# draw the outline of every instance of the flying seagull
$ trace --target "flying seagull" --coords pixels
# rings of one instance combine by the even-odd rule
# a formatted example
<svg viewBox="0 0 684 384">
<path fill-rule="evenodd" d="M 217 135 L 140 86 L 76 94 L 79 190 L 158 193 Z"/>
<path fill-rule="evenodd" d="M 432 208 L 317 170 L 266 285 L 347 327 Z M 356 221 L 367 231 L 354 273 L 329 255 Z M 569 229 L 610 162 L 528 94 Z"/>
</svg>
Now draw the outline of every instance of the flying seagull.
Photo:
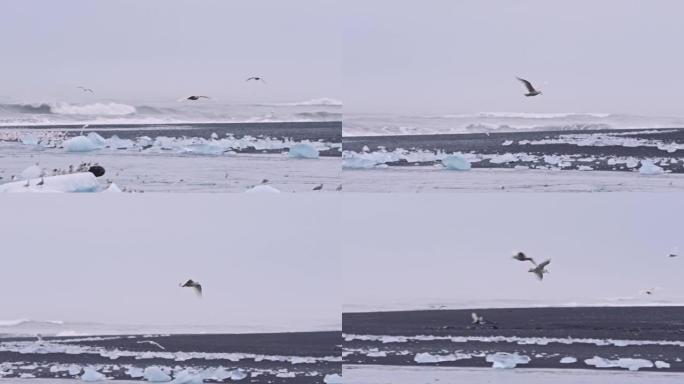
<svg viewBox="0 0 684 384">
<path fill-rule="evenodd" d="M 544 274 L 550 272 L 544 268 L 548 266 L 551 260 L 549 259 L 539 264 L 534 268 L 529 269 L 529 271 L 527 272 L 534 273 L 540 281 L 544 279 L 543 278 Z"/>
<path fill-rule="evenodd" d="M 312 190 L 317 191 L 318 191 L 322 190 L 323 186 L 323 184 L 320 184 L 314 187 L 313 188 Z"/>
<path fill-rule="evenodd" d="M 207 96 L 197 95 L 192 95 L 180 100 L 188 100 L 195 101 L 201 98 L 204 98 L 209 99 L 211 98 Z"/>
<path fill-rule="evenodd" d="M 93 93 L 94 91 L 92 89 L 81 86 L 76 87 L 80 89 L 84 92 L 88 92 Z"/>
<path fill-rule="evenodd" d="M 528 92 L 528 93 L 524 95 L 528 97 L 535 96 L 542 94 L 542 92 L 535 89 L 529 81 L 519 77 L 516 77 L 516 79 L 522 82 L 525 86 Z"/>
<path fill-rule="evenodd" d="M 533 258 L 529 257 L 528 257 L 522 252 L 518 252 L 517 254 L 513 255 L 513 257 L 515 260 L 522 261 L 530 261 L 532 264 L 537 265 Z"/>
<path fill-rule="evenodd" d="M 477 314 L 476 312 L 472 312 L 471 314 L 472 320 L 472 324 L 475 324 L 480 325 L 484 324 L 484 320 L 483 316 Z"/>
<path fill-rule="evenodd" d="M 265 80 L 261 77 L 257 76 L 252 76 L 245 80 L 248 82 L 253 80 L 256 81 L 260 81 L 266 84 Z"/>
<path fill-rule="evenodd" d="M 155 341 L 149 340 L 140 340 L 142 341 L 137 341 L 138 344 L 150 344 L 156 346 L 161 349 L 163 350 L 167 349 Z"/>
<path fill-rule="evenodd" d="M 197 295 L 201 297 L 202 295 L 202 287 L 200 283 L 196 282 L 191 279 L 189 279 L 184 283 L 179 286 L 184 287 L 189 287 L 194 288 Z"/>
</svg>

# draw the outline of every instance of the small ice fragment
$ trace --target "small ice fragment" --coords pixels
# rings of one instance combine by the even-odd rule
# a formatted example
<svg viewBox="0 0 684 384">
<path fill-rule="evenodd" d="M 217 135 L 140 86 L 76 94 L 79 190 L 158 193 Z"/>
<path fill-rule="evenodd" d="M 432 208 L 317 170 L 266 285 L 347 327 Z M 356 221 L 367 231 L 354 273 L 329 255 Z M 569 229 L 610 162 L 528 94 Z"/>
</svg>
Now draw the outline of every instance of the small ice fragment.
<svg viewBox="0 0 684 384">
<path fill-rule="evenodd" d="M 122 191 L 115 183 L 111 183 L 108 188 L 107 188 L 102 192 L 113 193 L 122 192 Z"/>
<path fill-rule="evenodd" d="M 204 382 L 204 381 L 201 375 L 192 373 L 188 370 L 184 370 L 176 374 L 172 384 L 200 384 Z"/>
<path fill-rule="evenodd" d="M 236 370 L 231 371 L 230 379 L 236 381 L 241 380 L 247 377 L 247 375 L 244 371 L 240 369 L 236 369 Z"/>
<path fill-rule="evenodd" d="M 142 368 L 134 367 L 130 367 L 124 372 L 132 378 L 139 378 L 143 377 L 144 373 L 144 371 Z"/>
<path fill-rule="evenodd" d="M 569 356 L 567 356 L 562 358 L 561 357 L 560 363 L 563 364 L 570 364 L 575 363 L 577 362 L 577 358 Z"/>
<path fill-rule="evenodd" d="M 512 140 L 507 140 L 505 141 L 500 145 L 504 146 L 508 146 L 514 143 L 513 142 Z"/>
<path fill-rule="evenodd" d="M 151 367 L 146 367 L 143 374 L 143 378 L 148 381 L 153 382 L 166 382 L 171 380 L 171 377 L 165 373 L 158 367 L 154 366 L 149 366 Z"/>
<path fill-rule="evenodd" d="M 659 361 L 655 361 L 655 364 L 654 362 L 656 368 L 661 369 L 670 368 L 670 364 L 666 362 L 658 360 Z"/>
<path fill-rule="evenodd" d="M 281 192 L 277 189 L 269 185 L 257 185 L 245 191 L 245 193 L 279 193 Z"/>
<path fill-rule="evenodd" d="M 342 384 L 343 382 L 342 380 L 342 376 L 338 374 L 326 374 L 323 380 L 324 384 Z"/>
<path fill-rule="evenodd" d="M 67 152 L 84 152 L 93 151 L 101 148 L 101 147 L 88 138 L 84 136 L 77 136 L 67 140 L 62 143 L 62 145 Z"/>
<path fill-rule="evenodd" d="M 315 147 L 310 144 L 304 143 L 299 143 L 290 147 L 287 155 L 291 158 L 314 159 L 319 158 L 319 151 Z"/>
<path fill-rule="evenodd" d="M 25 134 L 20 137 L 20 141 L 25 145 L 38 145 L 39 141 L 39 139 L 36 135 L 32 134 Z"/>
<path fill-rule="evenodd" d="M 81 381 L 92 382 L 101 381 L 106 379 L 106 376 L 98 372 L 94 369 L 90 367 L 86 367 L 83 374 L 81 377 Z"/>
<path fill-rule="evenodd" d="M 522 355 L 515 353 L 497 352 L 497 353 L 488 355 L 485 357 L 486 361 L 492 363 L 492 368 L 500 368 L 504 369 L 515 368 L 519 364 L 526 364 L 530 362 L 530 358 L 528 356 Z"/>
<path fill-rule="evenodd" d="M 466 158 L 459 154 L 453 154 L 442 160 L 442 163 L 447 169 L 452 170 L 466 171 L 471 169 L 471 164 Z"/>
<path fill-rule="evenodd" d="M 646 159 L 641 161 L 641 166 L 639 169 L 639 173 L 645 175 L 653 175 L 660 174 L 664 173 L 664 169 L 656 165 L 650 160 Z"/>
</svg>

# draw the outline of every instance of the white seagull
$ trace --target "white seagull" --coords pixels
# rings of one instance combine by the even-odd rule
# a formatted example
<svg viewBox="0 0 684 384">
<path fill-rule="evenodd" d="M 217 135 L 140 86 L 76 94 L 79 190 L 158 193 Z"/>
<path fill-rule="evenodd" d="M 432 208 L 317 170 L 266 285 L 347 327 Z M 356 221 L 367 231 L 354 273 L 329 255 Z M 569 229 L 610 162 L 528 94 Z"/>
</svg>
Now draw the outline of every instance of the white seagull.
<svg viewBox="0 0 684 384">
<path fill-rule="evenodd" d="M 544 279 L 543 278 L 544 274 L 550 272 L 544 267 L 548 266 L 551 260 L 549 259 L 539 264 L 535 267 L 528 270 L 530 271 L 527 272 L 534 273 L 540 281 Z"/>
<path fill-rule="evenodd" d="M 478 315 L 476 312 L 472 312 L 471 314 L 472 320 L 472 324 L 475 324 L 480 325 L 484 324 L 484 320 L 483 316 Z"/>
<path fill-rule="evenodd" d="M 165 350 L 165 347 L 164 347 L 158 343 L 154 341 L 150 340 L 140 340 L 142 341 L 137 341 L 138 344 L 150 344 L 158 347 L 159 348 L 163 350 Z"/>
<path fill-rule="evenodd" d="M 202 297 L 202 287 L 200 283 L 196 282 L 191 279 L 190 279 L 185 282 L 185 283 L 179 285 L 182 287 L 189 287 L 194 288 L 194 289 L 198 296 Z"/>
<path fill-rule="evenodd" d="M 542 94 L 542 92 L 538 90 L 535 89 L 529 81 L 519 77 L 516 77 L 516 79 L 522 82 L 525 86 L 528 92 L 524 95 L 528 97 L 535 96 Z"/>
</svg>

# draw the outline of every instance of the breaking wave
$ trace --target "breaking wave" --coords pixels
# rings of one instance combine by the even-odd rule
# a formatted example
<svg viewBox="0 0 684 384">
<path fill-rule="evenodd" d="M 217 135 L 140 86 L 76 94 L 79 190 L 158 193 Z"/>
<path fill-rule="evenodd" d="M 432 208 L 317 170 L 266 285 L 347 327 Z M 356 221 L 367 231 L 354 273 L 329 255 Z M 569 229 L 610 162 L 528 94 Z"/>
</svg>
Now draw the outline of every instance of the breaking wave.
<svg viewBox="0 0 684 384">
<path fill-rule="evenodd" d="M 343 136 L 413 135 L 501 132 L 530 131 L 572 131 L 622 129 L 676 128 L 684 127 L 684 117 L 661 117 L 603 113 L 579 113 L 575 112 L 559 113 L 494 112 L 493 112 L 470 114 L 424 115 L 405 116 L 407 115 L 355 114 L 345 113 Z"/>
<path fill-rule="evenodd" d="M 342 101 L 336 99 L 330 98 L 317 98 L 306 101 L 287 103 L 282 103 L 264 104 L 262 105 L 277 106 L 320 106 L 339 107 L 343 107 Z"/>
</svg>

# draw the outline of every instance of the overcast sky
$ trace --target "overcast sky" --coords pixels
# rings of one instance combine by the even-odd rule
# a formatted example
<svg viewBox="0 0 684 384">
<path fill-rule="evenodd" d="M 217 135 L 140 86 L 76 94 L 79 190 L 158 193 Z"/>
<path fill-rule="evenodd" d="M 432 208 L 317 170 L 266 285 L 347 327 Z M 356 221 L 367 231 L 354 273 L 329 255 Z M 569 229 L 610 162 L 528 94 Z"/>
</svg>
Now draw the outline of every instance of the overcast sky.
<svg viewBox="0 0 684 384">
<path fill-rule="evenodd" d="M 642 1 L 638 0 L 566 1 L 522 0 L 517 1 L 495 0 L 429 0 L 416 2 L 350 0 L 344 2 L 343 40 L 344 60 L 343 73 L 345 112 L 458 113 L 502 111 L 541 112 L 609 112 L 684 116 L 681 101 L 684 97 L 684 50 L 680 49 L 684 28 L 684 2 L 673 0 Z M 522 85 L 515 80 L 515 76 L 528 78 L 545 93 L 542 97 L 524 98 Z"/>
<path fill-rule="evenodd" d="M 340 16 L 336 0 L 242 0 L 234 1 L 212 0 L 128 0 L 106 1 L 76 0 L 23 0 L 0 2 L 0 33 L 3 37 L 0 100 L 29 101 L 85 100 L 76 86 L 84 85 L 97 91 L 90 99 L 143 100 L 174 100 L 186 94 L 208 94 L 229 102 L 272 101 L 297 101 L 323 97 L 340 97 L 341 37 Z M 245 83 L 245 78 L 254 75 L 263 76 L 269 84 Z"/>
<path fill-rule="evenodd" d="M 333 330 L 340 326 L 340 318 L 339 209 L 330 199 L 292 195 L 285 198 L 241 195 L 156 194 L 135 197 L 119 196 L 8 196 L 0 200 L 0 208 L 5 219 L 0 220 L 0 238 L 3 244 L 0 256 L 2 302 L 0 320 L 24 319 L 104 322 L 109 324 L 218 325 L 241 331 L 246 328 L 268 330 Z M 204 297 L 200 299 L 189 289 L 178 286 L 189 277 L 203 283 Z"/>
<path fill-rule="evenodd" d="M 463 194 L 434 194 L 428 199 L 410 195 L 345 195 L 342 223 L 347 241 L 342 242 L 345 309 L 424 308 L 431 304 L 450 304 L 479 307 L 528 304 L 606 303 L 620 297 L 647 303 L 662 300 L 684 303 L 684 282 L 681 278 L 684 259 L 667 257 L 673 247 L 683 248 L 681 218 L 684 207 L 681 194 L 645 194 L 623 193 L 597 194 Z M 550 258 L 549 273 L 542 283 L 529 272 L 530 264 L 513 260 L 511 256 L 519 250 L 540 261 Z M 663 288 L 650 298 L 638 292 L 653 286 Z"/>
</svg>

